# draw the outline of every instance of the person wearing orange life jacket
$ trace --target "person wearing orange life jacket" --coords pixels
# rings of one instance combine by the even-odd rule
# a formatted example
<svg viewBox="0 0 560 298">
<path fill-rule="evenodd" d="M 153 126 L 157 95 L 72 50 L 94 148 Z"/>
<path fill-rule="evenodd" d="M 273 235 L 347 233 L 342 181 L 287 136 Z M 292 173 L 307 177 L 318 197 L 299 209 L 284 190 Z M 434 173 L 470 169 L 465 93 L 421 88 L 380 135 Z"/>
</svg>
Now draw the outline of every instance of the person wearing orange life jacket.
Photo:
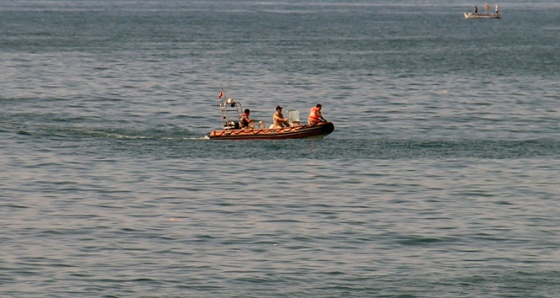
<svg viewBox="0 0 560 298">
<path fill-rule="evenodd" d="M 312 126 L 317 124 L 320 122 L 327 122 L 323 117 L 321 113 L 322 106 L 321 104 L 317 104 L 316 106 L 310 109 L 310 114 L 308 118 L 308 125 Z"/>
<path fill-rule="evenodd" d="M 240 119 L 240 127 L 243 128 L 252 128 L 251 125 L 252 122 L 254 126 L 254 120 L 249 118 L 250 112 L 250 110 L 249 109 L 245 109 Z"/>
</svg>

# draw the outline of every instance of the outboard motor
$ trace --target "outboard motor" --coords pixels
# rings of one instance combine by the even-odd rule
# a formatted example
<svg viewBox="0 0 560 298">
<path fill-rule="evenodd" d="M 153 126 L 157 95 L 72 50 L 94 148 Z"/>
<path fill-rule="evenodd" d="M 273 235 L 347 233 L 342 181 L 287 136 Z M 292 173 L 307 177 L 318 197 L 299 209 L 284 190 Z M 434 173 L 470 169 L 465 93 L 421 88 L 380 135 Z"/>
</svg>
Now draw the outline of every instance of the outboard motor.
<svg viewBox="0 0 560 298">
<path fill-rule="evenodd" d="M 223 128 L 227 129 L 239 129 L 240 127 L 240 125 L 238 121 L 230 121 L 228 122 L 226 127 Z"/>
</svg>

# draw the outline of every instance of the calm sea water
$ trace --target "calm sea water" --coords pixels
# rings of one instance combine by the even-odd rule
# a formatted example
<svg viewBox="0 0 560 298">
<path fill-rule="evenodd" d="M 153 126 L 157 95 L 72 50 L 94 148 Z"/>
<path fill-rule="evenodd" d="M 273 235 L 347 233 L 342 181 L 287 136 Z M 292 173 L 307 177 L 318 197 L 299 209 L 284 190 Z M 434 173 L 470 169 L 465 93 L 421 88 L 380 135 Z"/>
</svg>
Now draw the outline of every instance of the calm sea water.
<svg viewBox="0 0 560 298">
<path fill-rule="evenodd" d="M 502 20 L 465 20 L 462 15 L 478 3 L 457 0 L 349 1 L 151 1 L 49 0 L 0 2 L 0 166 L 0 297 L 557 297 L 560 293 L 560 53 L 560 2 L 511 0 L 500 4 Z M 217 94 L 222 90 L 253 111 L 254 118 L 270 123 L 276 104 L 298 110 L 305 120 L 309 108 L 320 101 L 325 117 L 336 124 L 336 131 L 323 140 L 217 142 L 204 137 L 220 124 Z"/>
</svg>

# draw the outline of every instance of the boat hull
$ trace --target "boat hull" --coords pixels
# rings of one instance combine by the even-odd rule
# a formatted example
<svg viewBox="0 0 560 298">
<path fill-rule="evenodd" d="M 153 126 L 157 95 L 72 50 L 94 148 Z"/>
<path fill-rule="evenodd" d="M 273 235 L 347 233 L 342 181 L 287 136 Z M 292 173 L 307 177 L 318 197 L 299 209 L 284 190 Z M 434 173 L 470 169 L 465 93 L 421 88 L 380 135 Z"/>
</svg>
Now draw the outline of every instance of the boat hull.
<svg viewBox="0 0 560 298">
<path fill-rule="evenodd" d="M 320 139 L 334 131 L 334 125 L 330 122 L 326 122 L 311 126 L 306 125 L 294 127 L 288 127 L 280 129 L 235 129 L 215 130 L 210 133 L 209 138 L 213 140 L 270 140 L 315 138 Z"/>
<path fill-rule="evenodd" d="M 488 14 L 470 13 L 464 13 L 464 17 L 467 19 L 501 19 L 501 17 L 502 17 L 500 13 L 494 14 Z"/>
</svg>

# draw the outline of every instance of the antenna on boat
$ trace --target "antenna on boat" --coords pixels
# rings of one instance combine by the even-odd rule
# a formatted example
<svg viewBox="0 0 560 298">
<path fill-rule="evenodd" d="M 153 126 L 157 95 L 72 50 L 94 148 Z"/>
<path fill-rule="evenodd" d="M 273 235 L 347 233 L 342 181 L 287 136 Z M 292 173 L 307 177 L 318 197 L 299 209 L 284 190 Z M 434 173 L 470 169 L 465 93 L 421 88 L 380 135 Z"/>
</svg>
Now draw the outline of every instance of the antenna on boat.
<svg viewBox="0 0 560 298">
<path fill-rule="evenodd" d="M 223 102 L 219 104 L 222 116 L 222 122 L 224 129 L 239 128 L 239 120 L 241 117 L 242 112 L 242 108 L 241 104 L 237 102 L 232 98 L 227 98 L 223 89 L 222 89 L 218 97 L 219 99 L 223 98 Z"/>
</svg>

